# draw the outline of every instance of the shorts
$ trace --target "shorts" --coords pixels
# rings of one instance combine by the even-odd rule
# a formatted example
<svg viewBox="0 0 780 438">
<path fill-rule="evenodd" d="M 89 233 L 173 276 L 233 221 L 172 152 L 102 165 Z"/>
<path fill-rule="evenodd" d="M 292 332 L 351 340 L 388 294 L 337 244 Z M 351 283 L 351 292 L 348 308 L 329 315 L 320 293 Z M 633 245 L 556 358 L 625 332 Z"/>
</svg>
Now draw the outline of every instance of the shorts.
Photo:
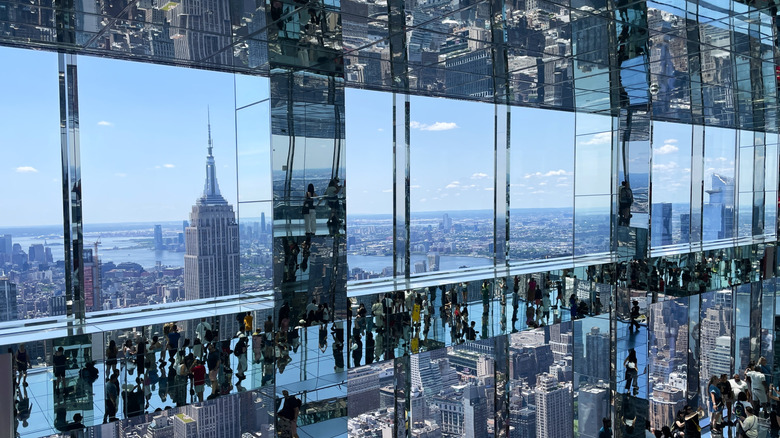
<svg viewBox="0 0 780 438">
<path fill-rule="evenodd" d="M 759 391 L 755 390 L 752 392 L 753 396 L 753 400 L 758 401 L 762 404 L 766 404 L 768 402 L 766 393 L 763 391 Z"/>
<path fill-rule="evenodd" d="M 209 371 L 209 378 L 211 382 L 215 382 L 217 381 L 218 373 L 218 368 L 217 370 L 216 368 Z"/>
<path fill-rule="evenodd" d="M 277 424 L 279 436 L 283 438 L 288 437 L 292 437 L 293 425 L 293 420 L 288 419 L 277 415 Z"/>
<path fill-rule="evenodd" d="M 54 372 L 54 376 L 59 378 L 60 377 L 65 377 L 66 371 L 65 369 L 55 369 Z"/>
<path fill-rule="evenodd" d="M 195 385 L 194 389 L 196 393 L 201 393 L 204 391 L 205 385 L 203 384 L 199 384 L 201 385 Z"/>
</svg>

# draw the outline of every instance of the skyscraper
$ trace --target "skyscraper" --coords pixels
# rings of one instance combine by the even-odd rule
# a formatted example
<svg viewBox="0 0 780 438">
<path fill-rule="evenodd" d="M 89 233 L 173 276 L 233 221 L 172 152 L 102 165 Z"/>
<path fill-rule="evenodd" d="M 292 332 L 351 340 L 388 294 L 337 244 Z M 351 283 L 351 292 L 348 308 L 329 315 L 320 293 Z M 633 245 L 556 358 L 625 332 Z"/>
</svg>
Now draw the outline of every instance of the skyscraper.
<svg viewBox="0 0 780 438">
<path fill-rule="evenodd" d="M 17 308 L 17 288 L 16 284 L 11 282 L 8 277 L 0 277 L 0 322 L 6 321 L 10 321 L 18 319 Z"/>
<path fill-rule="evenodd" d="M 239 231 L 233 208 L 220 193 L 217 181 L 214 157 L 212 153 L 213 146 L 209 122 L 209 135 L 205 185 L 203 194 L 192 207 L 189 225 L 186 229 L 186 244 L 184 273 L 185 295 L 187 300 L 219 297 L 238 293 L 239 283 Z"/>
<path fill-rule="evenodd" d="M 154 228 L 154 238 L 155 250 L 159 251 L 163 249 L 164 246 L 163 241 L 162 230 L 161 225 L 155 225 Z"/>
<path fill-rule="evenodd" d="M 565 384 L 560 384 L 555 376 L 544 373 L 537 376 L 535 392 L 536 406 L 536 429 L 538 437 L 559 438 L 571 437 L 573 433 L 571 426 L 572 418 L 572 411 L 571 388 Z"/>
<path fill-rule="evenodd" d="M 84 249 L 83 264 L 84 262 L 84 295 L 86 310 L 89 311 L 101 310 L 100 283 L 99 266 L 99 262 L 93 255 L 92 249 Z"/>
<path fill-rule="evenodd" d="M 11 256 L 12 252 L 12 235 L 8 234 L 3 234 L 5 235 L 0 235 L 0 262 L 6 261 L 10 261 Z"/>
<path fill-rule="evenodd" d="M 488 417 L 487 408 L 487 402 L 484 393 L 485 386 L 471 384 L 464 389 L 463 399 L 464 419 L 464 436 L 468 438 L 487 438 L 488 435 L 486 426 Z"/>
</svg>

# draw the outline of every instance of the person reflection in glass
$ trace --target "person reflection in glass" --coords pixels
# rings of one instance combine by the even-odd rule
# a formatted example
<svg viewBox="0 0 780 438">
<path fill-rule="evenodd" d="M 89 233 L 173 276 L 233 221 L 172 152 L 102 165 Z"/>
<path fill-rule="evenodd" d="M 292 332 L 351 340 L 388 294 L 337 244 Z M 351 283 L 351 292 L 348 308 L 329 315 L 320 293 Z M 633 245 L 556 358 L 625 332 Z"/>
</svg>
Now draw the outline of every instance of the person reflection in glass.
<svg viewBox="0 0 780 438">
<path fill-rule="evenodd" d="M 110 421 L 115 421 L 118 408 L 119 386 L 119 372 L 114 370 L 106 382 L 104 387 L 105 391 L 105 409 L 103 423 L 107 423 Z M 161 401 L 165 401 L 164 396 Z"/>
<path fill-rule="evenodd" d="M 633 392 L 635 396 L 638 392 L 639 388 L 638 385 L 638 362 L 635 349 L 631 348 L 623 364 L 625 369 L 625 391 L 628 392 L 631 386 L 633 382 Z"/>
<path fill-rule="evenodd" d="M 14 410 L 15 424 L 15 429 L 18 435 L 19 421 L 23 428 L 27 428 L 29 425 L 28 421 L 30 417 L 32 409 L 32 404 L 28 395 L 27 388 L 26 386 L 17 386 L 16 393 L 17 398 L 15 402 Z"/>
<path fill-rule="evenodd" d="M 324 193 L 324 197 L 330 210 L 329 220 L 328 222 L 330 234 L 335 235 L 341 227 L 341 220 L 342 216 L 341 211 L 339 197 L 343 187 L 339 185 L 340 181 L 339 177 L 333 177 L 330 181 Z"/>
<path fill-rule="evenodd" d="M 619 215 L 618 226 L 629 226 L 632 215 L 630 211 L 632 205 L 634 201 L 633 193 L 627 181 L 622 181 L 619 191 Z"/>
<path fill-rule="evenodd" d="M 66 390 L 66 380 L 65 380 L 67 365 L 67 359 L 64 353 L 64 349 L 61 345 L 55 352 L 52 358 L 53 368 L 55 380 L 55 394 L 64 397 Z"/>
<path fill-rule="evenodd" d="M 307 187 L 303 204 L 302 211 L 306 236 L 309 237 L 315 235 L 316 231 L 316 211 L 314 201 L 314 199 L 319 199 L 315 191 L 313 183 L 309 183 Z"/>
<path fill-rule="evenodd" d="M 18 375 L 17 386 L 22 385 L 26 387 L 28 385 L 26 380 L 27 376 L 27 371 L 30 365 L 29 355 L 27 351 L 24 343 L 20 343 L 17 350 L 15 357 L 15 365 Z"/>
</svg>

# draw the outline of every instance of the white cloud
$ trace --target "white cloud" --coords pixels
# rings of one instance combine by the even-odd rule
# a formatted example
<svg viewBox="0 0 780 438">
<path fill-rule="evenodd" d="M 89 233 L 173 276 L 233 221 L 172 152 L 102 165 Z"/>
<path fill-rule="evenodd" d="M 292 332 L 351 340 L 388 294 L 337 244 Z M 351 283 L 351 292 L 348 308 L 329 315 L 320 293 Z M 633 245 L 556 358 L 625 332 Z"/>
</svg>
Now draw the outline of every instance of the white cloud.
<svg viewBox="0 0 780 438">
<path fill-rule="evenodd" d="M 573 172 L 568 172 L 562 169 L 557 170 L 551 170 L 545 173 L 537 172 L 531 173 L 524 175 L 525 179 L 545 177 L 559 176 L 566 175 L 571 175 Z"/>
<path fill-rule="evenodd" d="M 431 125 L 425 124 L 415 121 L 410 121 L 410 129 L 417 129 L 423 131 L 442 131 L 454 129 L 458 128 L 458 125 L 454 122 L 436 122 Z"/>
<path fill-rule="evenodd" d="M 386 189 L 381 191 L 383 192 L 381 193 L 391 193 L 394 191 L 391 189 Z"/>
<path fill-rule="evenodd" d="M 164 164 L 163 167 L 168 168 L 173 168 L 176 166 L 172 164 Z"/>
<path fill-rule="evenodd" d="M 382 128 L 378 128 L 377 130 L 378 132 L 382 132 L 385 130 Z"/>
<path fill-rule="evenodd" d="M 460 182 L 458 181 L 454 181 L 452 182 L 446 186 L 444 187 L 448 189 L 456 188 L 460 188 Z"/>
<path fill-rule="evenodd" d="M 491 187 L 487 187 L 483 189 L 486 191 L 492 191 L 495 189 Z"/>
<path fill-rule="evenodd" d="M 20 166 L 14 170 L 18 173 L 38 173 L 38 170 L 33 167 L 29 166 Z"/>
<path fill-rule="evenodd" d="M 604 132 L 593 135 L 590 139 L 586 141 L 578 142 L 578 145 L 596 145 L 609 144 L 612 139 L 612 132 Z"/>
<path fill-rule="evenodd" d="M 679 149 L 678 147 L 672 144 L 668 143 L 667 143 L 662 146 L 657 148 L 654 148 L 655 153 L 659 155 L 663 155 L 673 153 L 678 151 Z"/>
<path fill-rule="evenodd" d="M 100 121 L 96 124 L 98 124 L 98 126 L 113 126 L 113 123 L 106 121 Z"/>
<path fill-rule="evenodd" d="M 410 185 L 410 189 L 417 189 L 421 187 L 420 185 Z"/>
<path fill-rule="evenodd" d="M 115 173 L 114 175 L 118 177 L 123 178 L 127 177 L 127 174 L 125 173 Z"/>
<path fill-rule="evenodd" d="M 666 143 L 673 144 L 678 143 L 678 140 L 676 139 L 668 139 L 663 142 Z"/>
<path fill-rule="evenodd" d="M 483 179 L 488 177 L 489 176 L 485 173 L 477 172 L 479 173 L 475 173 L 469 178 L 474 179 Z"/>
</svg>

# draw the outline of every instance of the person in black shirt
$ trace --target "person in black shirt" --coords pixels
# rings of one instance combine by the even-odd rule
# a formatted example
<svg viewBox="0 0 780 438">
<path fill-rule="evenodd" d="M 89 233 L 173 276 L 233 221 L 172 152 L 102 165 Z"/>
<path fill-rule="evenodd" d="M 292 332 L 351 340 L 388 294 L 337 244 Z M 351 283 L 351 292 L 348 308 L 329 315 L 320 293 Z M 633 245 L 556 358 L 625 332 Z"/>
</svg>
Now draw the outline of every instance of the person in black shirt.
<svg viewBox="0 0 780 438">
<path fill-rule="evenodd" d="M 55 389 L 57 392 L 61 388 L 63 392 L 63 396 L 66 387 L 66 383 L 65 379 L 67 364 L 67 359 L 64 353 L 64 349 L 61 345 L 54 354 L 52 359 L 54 375 L 56 380 Z"/>
<path fill-rule="evenodd" d="M 464 328 L 465 336 L 466 340 L 471 341 L 475 341 L 476 339 L 476 335 L 477 331 L 475 331 L 475 327 L 476 321 L 471 321 L 471 325 L 468 327 Z"/>
<path fill-rule="evenodd" d="M 640 311 L 638 301 L 635 300 L 631 302 L 633 305 L 630 312 L 629 331 L 633 333 L 635 326 L 637 333 L 640 329 L 640 325 L 638 319 L 640 315 Z"/>
<path fill-rule="evenodd" d="M 283 404 L 281 408 L 278 412 L 278 416 L 279 436 L 283 438 L 290 438 L 297 437 L 297 420 L 301 405 L 301 401 L 295 397 L 290 395 L 287 390 L 283 390 Z"/>
<path fill-rule="evenodd" d="M 217 351 L 213 343 L 208 345 L 207 363 L 209 371 L 209 377 L 212 389 L 212 395 L 218 394 L 218 375 L 220 364 L 220 358 L 221 356 L 219 351 Z"/>
</svg>

